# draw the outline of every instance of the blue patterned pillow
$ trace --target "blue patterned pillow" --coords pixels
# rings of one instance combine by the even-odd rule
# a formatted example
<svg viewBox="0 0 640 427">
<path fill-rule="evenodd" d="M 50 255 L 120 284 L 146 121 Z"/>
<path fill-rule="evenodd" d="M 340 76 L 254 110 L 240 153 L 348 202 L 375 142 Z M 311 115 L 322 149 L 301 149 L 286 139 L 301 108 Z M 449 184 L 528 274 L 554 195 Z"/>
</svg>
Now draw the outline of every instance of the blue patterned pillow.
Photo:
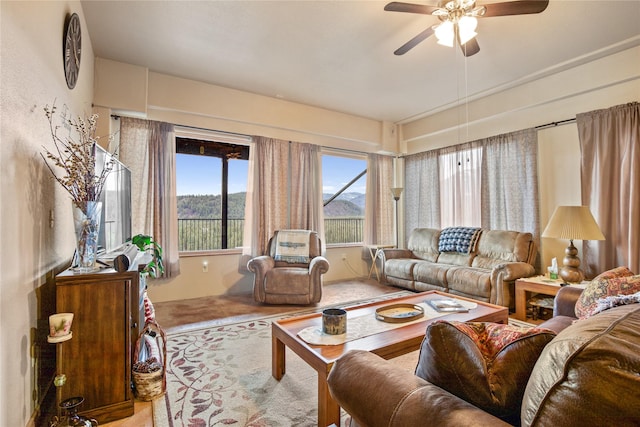
<svg viewBox="0 0 640 427">
<path fill-rule="evenodd" d="M 475 244 L 479 236 L 481 229 L 473 227 L 450 227 L 442 230 L 439 240 L 439 252 L 450 252 L 469 253 L 475 249 Z"/>
</svg>

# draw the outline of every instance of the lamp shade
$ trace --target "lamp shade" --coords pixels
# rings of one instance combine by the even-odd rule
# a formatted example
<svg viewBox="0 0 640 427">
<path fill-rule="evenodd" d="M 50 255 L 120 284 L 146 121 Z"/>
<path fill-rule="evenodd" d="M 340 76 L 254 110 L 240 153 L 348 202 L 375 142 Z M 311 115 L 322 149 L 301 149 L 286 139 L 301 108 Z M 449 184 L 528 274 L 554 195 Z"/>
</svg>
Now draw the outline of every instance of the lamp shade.
<svg viewBox="0 0 640 427">
<path fill-rule="evenodd" d="M 401 187 L 393 187 L 395 188 L 391 188 L 392 196 L 393 194 L 394 199 L 398 200 L 400 197 L 403 191 L 403 188 Z"/>
<path fill-rule="evenodd" d="M 587 206 L 557 206 L 547 226 L 541 236 L 544 237 L 575 240 L 605 240 L 605 238 Z"/>
</svg>

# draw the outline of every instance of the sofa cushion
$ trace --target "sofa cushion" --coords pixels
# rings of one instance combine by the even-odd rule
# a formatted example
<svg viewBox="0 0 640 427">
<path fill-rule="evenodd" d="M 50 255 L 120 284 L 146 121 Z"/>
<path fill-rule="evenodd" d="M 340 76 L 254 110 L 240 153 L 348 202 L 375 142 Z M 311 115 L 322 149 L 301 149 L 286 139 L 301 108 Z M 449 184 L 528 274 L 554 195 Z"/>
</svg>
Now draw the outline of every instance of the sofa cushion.
<svg viewBox="0 0 640 427">
<path fill-rule="evenodd" d="M 388 276 L 413 281 L 414 269 L 416 265 L 423 261 L 416 259 L 409 259 L 401 258 L 399 259 L 390 259 L 385 262 L 384 271 L 386 276 Z"/>
<path fill-rule="evenodd" d="M 449 292 L 455 294 L 463 296 L 467 296 L 487 302 L 490 300 L 492 287 L 491 278 L 491 270 L 482 269 L 467 267 L 452 267 L 446 271 L 446 279 L 448 284 Z"/>
<path fill-rule="evenodd" d="M 465 227 L 449 227 L 441 230 L 438 246 L 438 252 L 457 252 L 465 254 L 475 251 L 475 247 L 481 232 L 481 228 Z"/>
<path fill-rule="evenodd" d="M 438 244 L 441 231 L 439 229 L 421 228 L 416 228 L 411 234 L 408 241 L 407 248 L 412 251 L 414 256 L 421 259 L 432 262 L 436 262 L 439 254 Z"/>
<path fill-rule="evenodd" d="M 453 267 L 449 265 L 442 265 L 434 263 L 429 263 L 423 262 L 418 264 L 414 267 L 413 276 L 415 281 L 425 283 L 443 288 L 447 288 L 446 272 Z"/>
<path fill-rule="evenodd" d="M 595 312 L 599 300 L 608 296 L 633 294 L 634 293 L 640 291 L 640 276 L 633 276 L 633 273 L 626 267 L 621 266 L 604 272 L 599 275 L 590 282 L 582 293 L 575 306 L 576 317 L 581 318 L 586 318 L 592 316 Z"/>
<path fill-rule="evenodd" d="M 479 322 L 460 322 L 439 320 L 429 326 L 422 344 L 416 375 L 432 383 L 504 420 L 515 422 L 519 417 L 521 400 L 530 374 L 541 351 L 555 336 L 554 332 L 539 328 L 523 328 L 514 326 Z"/>
<path fill-rule="evenodd" d="M 499 230 L 483 230 L 482 234 L 477 245 L 477 255 L 472 266 L 486 268 L 492 268 L 495 264 L 494 260 L 505 262 L 525 262 L 533 264 L 535 254 L 532 234 L 528 232 L 523 232 Z"/>
<path fill-rule="evenodd" d="M 532 372 L 524 395 L 521 416 L 522 426 L 639 426 L 640 415 L 640 304 L 631 304 L 610 309 L 583 320 L 579 320 L 558 334 L 556 338 L 545 347 Z"/>
<path fill-rule="evenodd" d="M 467 267 L 471 266 L 472 260 L 475 255 L 474 253 L 468 254 L 464 254 L 456 252 L 444 252 L 439 255 L 437 263 L 440 264 L 447 265 L 462 266 Z"/>
</svg>

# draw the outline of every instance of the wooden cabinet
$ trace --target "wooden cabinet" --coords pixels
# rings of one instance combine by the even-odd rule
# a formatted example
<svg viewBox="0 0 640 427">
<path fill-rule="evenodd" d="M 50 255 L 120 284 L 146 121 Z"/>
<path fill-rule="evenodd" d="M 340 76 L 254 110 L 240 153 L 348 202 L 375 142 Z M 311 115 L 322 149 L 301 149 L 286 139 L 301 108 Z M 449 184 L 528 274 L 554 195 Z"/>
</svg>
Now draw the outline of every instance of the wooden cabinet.
<svg viewBox="0 0 640 427">
<path fill-rule="evenodd" d="M 133 415 L 134 411 L 134 398 L 132 390 L 131 364 L 133 351 L 144 316 L 144 309 L 141 305 L 142 288 L 138 271 L 135 267 L 121 274 L 112 269 L 105 269 L 95 273 L 80 274 L 67 270 L 56 277 L 56 312 L 74 312 L 74 317 L 71 329 L 73 335 L 70 340 L 57 344 L 57 373 L 66 375 L 66 384 L 57 388 L 57 403 L 72 396 L 83 396 L 84 400 L 79 412 L 87 417 L 94 418 L 101 424 Z"/>
</svg>

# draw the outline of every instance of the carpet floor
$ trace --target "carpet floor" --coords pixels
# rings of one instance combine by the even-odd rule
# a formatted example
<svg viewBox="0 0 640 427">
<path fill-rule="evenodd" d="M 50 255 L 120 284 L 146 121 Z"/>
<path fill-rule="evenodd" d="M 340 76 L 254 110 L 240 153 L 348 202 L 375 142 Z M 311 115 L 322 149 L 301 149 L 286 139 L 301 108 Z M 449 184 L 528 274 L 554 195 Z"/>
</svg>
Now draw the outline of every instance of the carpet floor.
<svg viewBox="0 0 640 427">
<path fill-rule="evenodd" d="M 157 321 L 167 333 L 197 326 L 211 326 L 217 324 L 235 322 L 300 310 L 306 308 L 322 307 L 330 305 L 369 298 L 399 291 L 399 289 L 391 286 L 381 284 L 374 280 L 363 279 L 324 284 L 322 298 L 319 303 L 306 306 L 282 305 L 267 305 L 256 302 L 251 294 L 227 295 L 211 296 L 177 301 L 161 302 L 154 303 Z"/>
<path fill-rule="evenodd" d="M 218 322 L 214 320 L 173 328 L 167 335 L 167 393 L 153 402 L 154 427 L 199 427 L 230 424 L 245 426 L 313 426 L 317 424 L 317 373 L 290 350 L 286 349 L 287 373 L 280 382 L 271 377 L 271 321 L 290 315 L 318 311 L 323 307 L 334 305 L 348 306 L 350 302 L 360 301 L 365 302 L 396 297 L 406 293 L 391 288 L 393 292 L 358 298 L 351 294 L 340 301 L 332 301 L 328 298 L 316 307 L 299 308 L 294 312 L 289 309 L 282 313 L 234 322 Z M 395 359 L 397 364 L 411 370 L 415 368 L 418 351 Z"/>
</svg>

